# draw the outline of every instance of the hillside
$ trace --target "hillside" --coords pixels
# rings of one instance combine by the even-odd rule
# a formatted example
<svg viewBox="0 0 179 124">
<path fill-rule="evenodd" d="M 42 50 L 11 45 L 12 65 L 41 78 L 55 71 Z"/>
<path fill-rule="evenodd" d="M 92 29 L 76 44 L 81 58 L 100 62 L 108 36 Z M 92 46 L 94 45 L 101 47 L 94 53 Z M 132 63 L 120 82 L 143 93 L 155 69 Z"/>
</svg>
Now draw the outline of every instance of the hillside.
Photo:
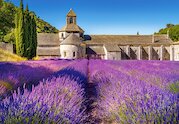
<svg viewBox="0 0 179 124">
<path fill-rule="evenodd" d="M 16 62 L 26 60 L 26 59 L 18 56 L 7 51 L 0 49 L 0 61 L 12 61 Z"/>
<path fill-rule="evenodd" d="M 177 42 L 175 41 L 179 41 L 179 24 L 176 25 L 172 24 L 167 24 L 165 28 L 158 30 L 160 31 L 154 34 L 165 34 L 169 33 L 170 38 L 174 41 Z"/>
<path fill-rule="evenodd" d="M 5 2 L 4 0 L 0 0 L 0 42 L 9 42 L 13 43 L 14 41 L 14 30 L 13 30 L 15 26 L 14 21 L 15 16 L 17 9 L 17 8 L 13 3 L 9 2 Z M 54 27 L 52 26 L 48 23 L 41 19 L 33 12 L 31 12 L 35 17 L 37 25 L 37 32 L 40 33 L 56 33 L 59 31 Z"/>
</svg>

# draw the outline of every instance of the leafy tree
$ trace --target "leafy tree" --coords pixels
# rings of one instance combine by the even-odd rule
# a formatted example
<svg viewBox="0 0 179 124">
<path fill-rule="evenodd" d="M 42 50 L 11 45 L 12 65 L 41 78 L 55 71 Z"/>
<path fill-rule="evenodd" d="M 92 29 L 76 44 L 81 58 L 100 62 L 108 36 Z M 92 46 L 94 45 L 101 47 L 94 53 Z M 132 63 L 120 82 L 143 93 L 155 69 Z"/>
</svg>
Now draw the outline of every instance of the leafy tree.
<svg viewBox="0 0 179 124">
<path fill-rule="evenodd" d="M 15 21 L 14 23 L 16 13 L 18 13 L 18 9 L 13 3 L 9 2 L 11 0 L 6 1 L 2 0 L 0 0 L 0 42 L 10 42 L 12 43 L 12 40 L 15 45 L 15 39 L 11 39 L 14 37 L 11 35 L 15 33 L 13 32 L 12 32 L 15 27 Z M 30 14 L 32 17 L 33 15 L 37 24 L 37 32 L 40 33 L 56 33 L 59 31 L 54 27 L 52 26 L 48 23 L 44 21 L 38 17 L 36 15 L 34 12 L 30 12 Z M 13 37 L 9 38 L 7 37 L 11 36 Z M 9 39 L 9 41 L 7 40 Z"/>
<path fill-rule="evenodd" d="M 11 32 L 6 35 L 5 34 L 3 41 L 4 39 L 4 42 L 8 43 L 12 43 L 13 45 L 15 37 L 14 30 L 15 29 L 12 29 Z"/>
<path fill-rule="evenodd" d="M 160 29 L 158 33 L 155 34 L 167 34 L 169 30 L 169 35 L 172 40 L 175 41 L 179 41 L 179 25 L 169 24 L 168 25 L 167 23 L 166 28 L 162 29 Z"/>
<path fill-rule="evenodd" d="M 170 27 L 170 31 L 169 34 L 173 41 L 179 41 L 179 25 L 176 25 L 171 28 Z"/>
<path fill-rule="evenodd" d="M 5 2 L 2 0 L 0 0 L 0 41 L 4 41 L 4 36 L 8 34 L 9 33 L 13 34 L 11 33 L 13 32 L 11 32 L 14 27 L 15 27 L 14 20 L 15 15 L 16 11 L 16 10 L 15 6 L 11 3 L 9 2 Z"/>
<path fill-rule="evenodd" d="M 176 25 L 173 24 L 168 24 L 167 23 L 166 28 L 170 28 Z"/>
</svg>

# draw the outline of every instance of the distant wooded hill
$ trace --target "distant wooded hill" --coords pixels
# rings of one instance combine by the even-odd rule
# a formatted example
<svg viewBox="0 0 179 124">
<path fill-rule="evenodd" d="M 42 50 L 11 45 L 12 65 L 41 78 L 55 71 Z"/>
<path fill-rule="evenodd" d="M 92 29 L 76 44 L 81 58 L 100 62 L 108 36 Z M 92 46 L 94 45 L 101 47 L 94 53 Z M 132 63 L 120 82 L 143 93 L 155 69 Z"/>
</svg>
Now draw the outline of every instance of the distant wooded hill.
<svg viewBox="0 0 179 124">
<path fill-rule="evenodd" d="M 170 38 L 174 41 L 179 41 L 179 24 L 176 25 L 172 24 L 167 24 L 165 28 L 161 29 L 160 29 L 158 33 L 154 33 L 157 34 L 165 34 L 169 33 Z"/>
<path fill-rule="evenodd" d="M 9 42 L 14 43 L 14 31 L 15 25 L 14 21 L 15 15 L 17 11 L 17 8 L 13 3 L 4 1 L 5 0 L 0 0 L 0 42 Z M 48 23 L 41 19 L 33 12 L 31 12 L 35 17 L 35 18 L 37 25 L 37 32 L 40 33 L 56 33 L 59 31 L 54 27 L 52 26 Z"/>
</svg>

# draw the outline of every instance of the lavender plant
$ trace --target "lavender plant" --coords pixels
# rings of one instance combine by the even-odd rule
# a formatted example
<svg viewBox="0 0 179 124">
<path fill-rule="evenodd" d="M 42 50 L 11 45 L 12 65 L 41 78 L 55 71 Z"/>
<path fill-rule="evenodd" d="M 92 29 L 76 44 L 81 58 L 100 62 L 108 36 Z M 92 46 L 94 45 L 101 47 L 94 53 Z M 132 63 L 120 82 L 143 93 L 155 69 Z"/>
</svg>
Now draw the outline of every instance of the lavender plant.
<svg viewBox="0 0 179 124">
<path fill-rule="evenodd" d="M 69 69 L 64 69 L 56 73 L 56 75 L 44 81 L 41 81 L 39 85 L 35 87 L 33 87 L 30 93 L 24 86 L 23 95 L 19 87 L 18 91 L 13 93 L 11 97 L 5 99 L 1 102 L 0 111 L 0 115 L 1 123 L 42 123 L 40 124 L 47 123 L 68 123 L 72 124 L 79 123 L 84 123 L 87 117 L 85 104 L 84 103 L 85 98 L 84 93 L 85 95 L 84 89 L 80 81 L 84 83 L 85 78 L 87 73 L 86 68 L 83 69 L 83 65 L 85 68 L 88 60 L 84 60 L 79 62 L 78 64 L 79 60 L 75 65 L 67 67 Z"/>
<path fill-rule="evenodd" d="M 98 89 L 99 95 L 97 101 L 97 107 L 95 111 L 97 117 L 104 121 L 106 123 L 114 123 L 112 122 L 119 123 L 177 123 L 179 118 L 178 117 L 178 100 L 177 95 L 172 93 L 169 91 L 150 84 L 133 77 L 124 72 L 120 71 L 115 68 L 111 68 L 107 63 L 110 61 L 105 62 L 104 60 L 103 62 L 96 60 L 90 60 L 89 68 L 91 73 L 90 78 L 91 81 L 98 83 Z"/>
</svg>

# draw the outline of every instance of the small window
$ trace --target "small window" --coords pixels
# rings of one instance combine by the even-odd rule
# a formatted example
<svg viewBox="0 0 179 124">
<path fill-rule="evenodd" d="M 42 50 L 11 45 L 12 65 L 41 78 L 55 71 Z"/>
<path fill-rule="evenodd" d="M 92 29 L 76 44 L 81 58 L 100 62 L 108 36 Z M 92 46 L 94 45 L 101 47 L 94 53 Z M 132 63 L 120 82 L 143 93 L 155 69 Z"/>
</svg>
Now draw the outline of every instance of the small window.
<svg viewBox="0 0 179 124">
<path fill-rule="evenodd" d="M 63 32 L 61 35 L 61 38 L 64 38 Z"/>
<path fill-rule="evenodd" d="M 70 24 L 73 23 L 73 18 L 71 16 L 70 20 Z"/>
<path fill-rule="evenodd" d="M 75 57 L 75 52 L 73 52 L 73 57 Z"/>
<path fill-rule="evenodd" d="M 64 57 L 66 57 L 66 50 L 64 53 Z"/>
</svg>

